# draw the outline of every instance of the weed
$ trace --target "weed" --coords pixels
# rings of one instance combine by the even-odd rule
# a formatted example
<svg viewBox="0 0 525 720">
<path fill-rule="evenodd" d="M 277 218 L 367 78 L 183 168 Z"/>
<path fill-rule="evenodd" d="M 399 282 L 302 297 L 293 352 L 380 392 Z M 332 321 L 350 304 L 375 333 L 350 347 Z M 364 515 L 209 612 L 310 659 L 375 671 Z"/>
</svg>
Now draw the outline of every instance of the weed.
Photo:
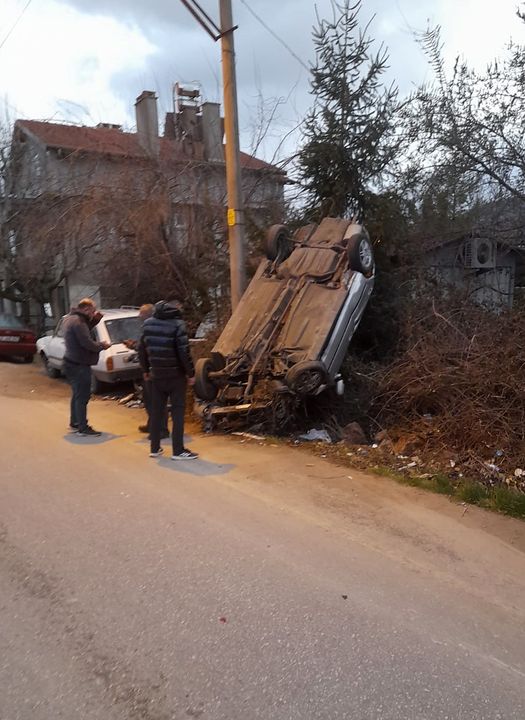
<svg viewBox="0 0 525 720">
<path fill-rule="evenodd" d="M 517 492 L 509 488 L 503 487 L 499 487 L 492 491 L 490 496 L 491 504 L 496 510 L 512 516 L 525 518 L 525 494 Z"/>
<path fill-rule="evenodd" d="M 456 494 L 459 499 L 470 504 L 478 504 L 489 497 L 489 491 L 482 484 L 469 481 L 467 481 L 460 484 L 457 489 Z"/>
</svg>

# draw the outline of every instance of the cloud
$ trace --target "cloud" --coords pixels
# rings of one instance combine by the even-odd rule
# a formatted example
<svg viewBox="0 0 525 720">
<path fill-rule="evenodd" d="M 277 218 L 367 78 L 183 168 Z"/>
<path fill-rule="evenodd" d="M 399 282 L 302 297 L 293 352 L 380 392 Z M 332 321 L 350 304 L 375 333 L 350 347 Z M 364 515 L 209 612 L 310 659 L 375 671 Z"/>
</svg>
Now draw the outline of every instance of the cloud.
<svg viewBox="0 0 525 720">
<path fill-rule="evenodd" d="M 144 88 L 158 92 L 161 112 L 172 107 L 171 86 L 176 81 L 199 81 L 206 100 L 221 100 L 220 46 L 207 35 L 179 0 L 48 0 L 44 3 L 32 3 L 0 54 L 3 65 L 14 69 L 8 78 L 4 72 L 0 90 L 28 117 L 68 116 L 85 122 L 106 121 L 133 125 L 133 101 Z M 247 7 L 253 9 L 306 65 L 315 60 L 311 31 L 316 22 L 316 8 L 321 17 L 331 16 L 331 0 L 233 0 L 234 14 L 239 106 L 243 148 L 249 149 L 261 95 L 267 107 L 282 99 L 272 125 L 273 136 L 281 137 L 301 120 L 310 104 L 308 71 L 256 19 Z M 428 65 L 414 38 L 414 32 L 441 23 L 446 55 L 450 63 L 459 52 L 480 66 L 496 54 L 513 31 L 522 32 L 511 3 L 503 4 L 495 14 L 492 0 L 394 0 L 367 0 L 361 12 L 362 25 L 375 14 L 369 33 L 388 48 L 390 59 L 386 82 L 395 81 L 403 94 L 431 76 Z M 206 11 L 218 21 L 218 0 L 199 0 Z M 20 12 L 21 0 L 3 0 L 14 18 Z M 9 27 L 11 19 L 3 6 L 0 10 L 0 26 Z M 271 157 L 277 141 L 271 137 L 261 151 Z"/>
<path fill-rule="evenodd" d="M 23 117 L 65 119 L 81 122 L 99 122 L 115 116 L 125 117 L 126 110 L 116 99 L 111 84 L 112 73 L 120 71 L 134 72 L 147 67 L 148 57 L 156 50 L 143 35 L 131 26 L 127 27 L 110 17 L 86 16 L 79 11 L 56 2 L 48 2 L 40 6 L 36 5 L 29 17 L 27 12 L 1 50 L 0 59 L 4 67 L 11 71 L 2 73 L 1 95 L 6 98 L 11 114 Z M 4 5 L 0 19 L 2 27 L 10 26 L 2 14 L 7 11 Z M 15 3 L 11 1 L 11 10 L 15 9 Z"/>
</svg>

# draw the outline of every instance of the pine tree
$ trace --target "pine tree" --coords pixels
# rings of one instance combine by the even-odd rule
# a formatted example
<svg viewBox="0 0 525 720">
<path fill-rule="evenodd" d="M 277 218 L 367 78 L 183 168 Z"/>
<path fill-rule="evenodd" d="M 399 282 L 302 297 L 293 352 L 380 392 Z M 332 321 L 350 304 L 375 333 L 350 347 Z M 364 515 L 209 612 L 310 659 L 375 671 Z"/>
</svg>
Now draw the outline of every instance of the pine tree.
<svg viewBox="0 0 525 720">
<path fill-rule="evenodd" d="M 384 88 L 381 77 L 387 68 L 388 55 L 382 45 L 376 54 L 372 53 L 373 40 L 367 36 L 368 24 L 362 31 L 359 27 L 358 16 L 361 6 L 360 0 L 352 4 L 347 0 L 340 2 L 333 0 L 333 16 L 331 20 L 318 19 L 313 35 L 316 52 L 316 63 L 311 72 L 311 92 L 316 100 L 304 123 L 303 130 L 304 143 L 298 153 L 298 177 L 308 194 L 309 214 L 314 220 L 329 215 L 347 215 L 365 211 L 367 192 L 375 187 L 381 175 L 397 152 L 392 120 L 397 104 L 397 89 L 393 86 Z"/>
</svg>

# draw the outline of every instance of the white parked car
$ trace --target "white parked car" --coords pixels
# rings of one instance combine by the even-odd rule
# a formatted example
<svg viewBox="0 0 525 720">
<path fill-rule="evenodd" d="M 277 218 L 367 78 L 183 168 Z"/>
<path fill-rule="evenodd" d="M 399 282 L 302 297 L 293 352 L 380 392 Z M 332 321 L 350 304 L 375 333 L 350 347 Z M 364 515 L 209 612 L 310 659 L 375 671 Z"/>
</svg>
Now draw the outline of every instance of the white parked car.
<svg viewBox="0 0 525 720">
<path fill-rule="evenodd" d="M 125 340 L 139 340 L 143 324 L 138 313 L 138 309 L 123 307 L 119 309 L 101 310 L 103 317 L 93 330 L 92 333 L 95 340 L 111 343 L 109 348 L 100 352 L 98 363 L 92 367 L 92 392 L 101 392 L 103 383 L 114 383 L 138 379 L 142 375 L 137 352 L 128 348 L 124 343 Z M 36 345 L 37 351 L 43 362 L 49 376 L 54 378 L 59 377 L 62 373 L 65 344 L 63 332 L 64 315 L 57 325 L 55 330 L 38 339 Z"/>
</svg>

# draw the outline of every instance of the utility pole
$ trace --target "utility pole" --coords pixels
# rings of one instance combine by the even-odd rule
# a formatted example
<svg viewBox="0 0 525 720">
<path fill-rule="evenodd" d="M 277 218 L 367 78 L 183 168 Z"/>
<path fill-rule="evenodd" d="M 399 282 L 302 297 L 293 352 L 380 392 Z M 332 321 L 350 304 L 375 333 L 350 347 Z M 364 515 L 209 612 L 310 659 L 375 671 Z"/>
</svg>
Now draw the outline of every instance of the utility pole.
<svg viewBox="0 0 525 720">
<path fill-rule="evenodd" d="M 234 30 L 231 0 L 219 0 L 220 18 L 220 28 L 195 0 L 181 0 L 182 4 L 187 8 L 198 22 L 215 41 L 221 40 L 222 69 L 223 79 L 223 98 L 226 142 L 225 149 L 228 210 L 227 217 L 230 261 L 230 279 L 232 312 L 237 307 L 246 286 L 244 227 L 244 213 L 241 178 L 237 98 L 234 45 Z"/>
<path fill-rule="evenodd" d="M 228 210 L 227 216 L 230 262 L 231 301 L 232 311 L 237 307 L 245 288 L 246 282 L 244 228 L 244 212 L 241 177 L 239 135 L 237 97 L 234 48 L 234 31 L 231 0 L 220 0 L 220 13 L 221 45 L 224 105 L 226 170 Z"/>
</svg>

